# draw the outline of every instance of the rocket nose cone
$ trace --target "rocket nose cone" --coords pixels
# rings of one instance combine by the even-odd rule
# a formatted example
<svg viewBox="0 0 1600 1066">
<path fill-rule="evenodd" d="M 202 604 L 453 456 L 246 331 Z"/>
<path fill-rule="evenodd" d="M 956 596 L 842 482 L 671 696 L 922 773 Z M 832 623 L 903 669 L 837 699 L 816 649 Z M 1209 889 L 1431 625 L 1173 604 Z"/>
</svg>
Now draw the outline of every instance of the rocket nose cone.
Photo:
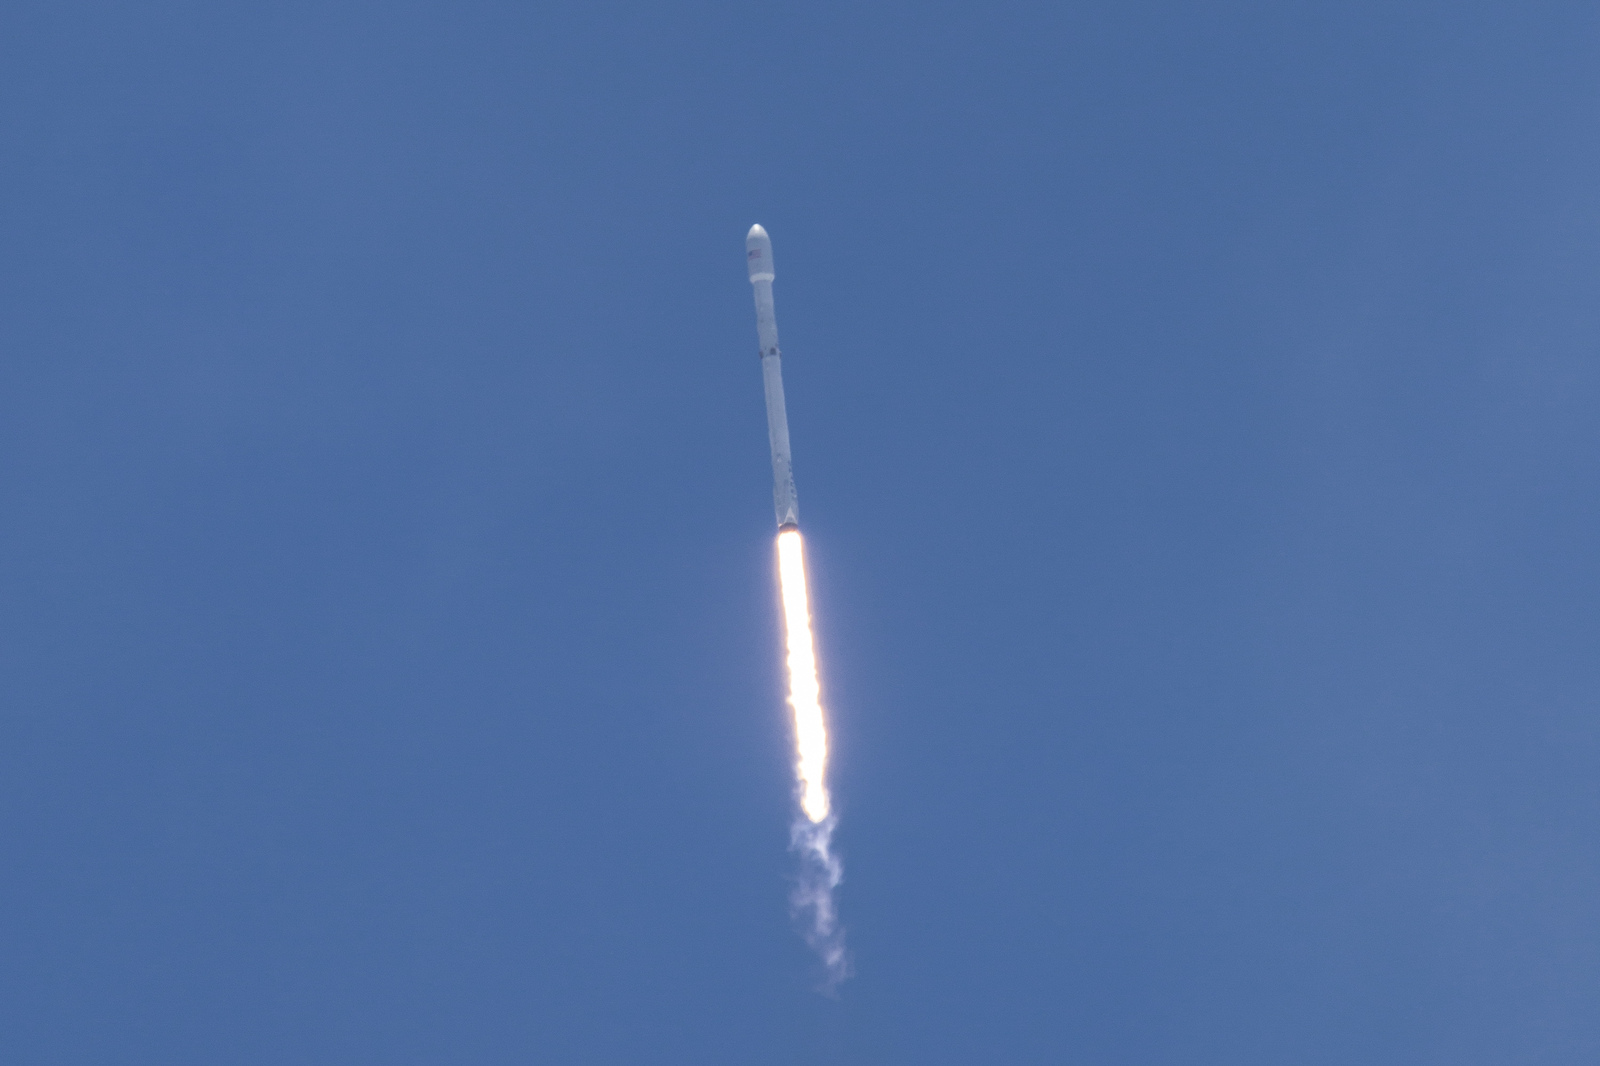
<svg viewBox="0 0 1600 1066">
<path fill-rule="evenodd" d="M 774 279 L 771 242 L 764 228 L 758 224 L 750 229 L 746 239 L 747 260 L 750 282 L 755 283 L 761 281 L 769 282 Z"/>
</svg>

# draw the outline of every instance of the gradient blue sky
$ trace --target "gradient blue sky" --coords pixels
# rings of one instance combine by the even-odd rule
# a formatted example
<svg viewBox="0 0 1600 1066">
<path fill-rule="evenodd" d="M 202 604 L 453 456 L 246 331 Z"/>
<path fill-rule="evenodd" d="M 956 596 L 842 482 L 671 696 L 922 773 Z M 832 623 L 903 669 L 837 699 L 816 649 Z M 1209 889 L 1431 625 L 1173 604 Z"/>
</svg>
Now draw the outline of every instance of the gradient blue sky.
<svg viewBox="0 0 1600 1066">
<path fill-rule="evenodd" d="M 0 19 L 0 1061 L 21 1066 L 244 1064 L 959 1064 L 1503 1066 L 1600 1062 L 1600 7 L 1579 3 L 206 3 L 12 2 Z M 757 220 L 773 233 L 798 483 L 812 556 L 855 978 L 830 1000 L 786 913 L 790 779 L 772 572 L 769 467 L 742 235 Z"/>
</svg>

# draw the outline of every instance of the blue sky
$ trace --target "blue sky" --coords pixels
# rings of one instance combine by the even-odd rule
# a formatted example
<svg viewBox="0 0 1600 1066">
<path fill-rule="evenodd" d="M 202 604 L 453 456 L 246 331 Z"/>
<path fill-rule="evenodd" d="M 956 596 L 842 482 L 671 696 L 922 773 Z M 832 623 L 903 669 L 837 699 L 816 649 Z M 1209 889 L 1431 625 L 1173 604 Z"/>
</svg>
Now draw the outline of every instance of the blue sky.
<svg viewBox="0 0 1600 1066">
<path fill-rule="evenodd" d="M 1600 185 L 1600 12 L 1582 3 L 114 4 L 12 3 L 0 30 L 0 890 L 0 1061 L 31 1064 L 548 1063 L 1555 1064 L 1600 1057 L 1600 609 Z M 758 220 L 773 234 L 796 470 L 808 535 L 855 977 L 831 999 L 786 912 L 791 785 L 772 560 L 769 469 L 743 235 Z"/>
</svg>

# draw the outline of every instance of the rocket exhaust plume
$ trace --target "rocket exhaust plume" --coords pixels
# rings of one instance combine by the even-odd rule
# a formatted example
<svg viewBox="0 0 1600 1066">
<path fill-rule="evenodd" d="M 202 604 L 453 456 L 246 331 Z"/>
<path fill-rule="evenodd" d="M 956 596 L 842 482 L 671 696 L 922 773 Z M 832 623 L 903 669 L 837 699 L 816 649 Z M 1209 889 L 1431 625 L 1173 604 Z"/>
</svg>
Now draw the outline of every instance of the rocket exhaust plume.
<svg viewBox="0 0 1600 1066">
<path fill-rule="evenodd" d="M 788 529 L 779 533 L 777 541 L 790 690 L 789 701 L 793 709 L 797 746 L 797 773 L 801 790 L 800 805 L 811 823 L 819 823 L 828 818 L 830 805 L 825 782 L 827 735 L 822 711 L 810 617 L 802 543 L 798 529 Z"/>
<path fill-rule="evenodd" d="M 834 823 L 825 781 L 828 743 L 824 713 L 821 707 L 804 566 L 802 538 L 797 528 L 781 530 L 777 540 L 790 692 L 797 747 L 796 771 L 801 812 L 791 829 L 791 848 L 800 855 L 801 873 L 791 900 L 798 914 L 807 922 L 806 939 L 822 958 L 826 971 L 829 990 L 848 975 L 849 968 L 832 894 L 842 879 L 842 864 L 830 849 Z"/>
<path fill-rule="evenodd" d="M 771 243 L 763 227 L 754 225 L 747 236 L 747 265 L 755 299 L 774 478 L 774 500 L 778 527 L 777 548 L 791 708 L 797 749 L 796 768 L 799 811 L 791 831 L 791 848 L 801 856 L 800 877 L 792 899 L 797 914 L 806 924 L 806 938 L 824 962 L 829 990 L 850 973 L 833 893 L 842 879 L 842 865 L 830 847 L 835 821 L 826 784 L 828 738 L 819 684 L 796 494 L 794 485 L 772 289 L 774 274 Z"/>
</svg>

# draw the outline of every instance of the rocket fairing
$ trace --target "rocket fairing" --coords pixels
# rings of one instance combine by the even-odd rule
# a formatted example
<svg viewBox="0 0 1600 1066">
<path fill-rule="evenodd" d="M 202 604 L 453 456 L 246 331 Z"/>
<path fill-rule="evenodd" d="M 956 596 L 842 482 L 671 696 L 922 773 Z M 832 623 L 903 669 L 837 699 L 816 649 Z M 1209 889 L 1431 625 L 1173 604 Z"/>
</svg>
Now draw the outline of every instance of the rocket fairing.
<svg viewBox="0 0 1600 1066">
<path fill-rule="evenodd" d="M 747 236 L 747 265 L 750 281 L 753 287 L 774 479 L 774 501 L 779 530 L 798 528 L 798 508 L 793 476 L 773 295 L 774 271 L 771 242 L 765 230 L 759 224 L 752 226 Z"/>
</svg>

